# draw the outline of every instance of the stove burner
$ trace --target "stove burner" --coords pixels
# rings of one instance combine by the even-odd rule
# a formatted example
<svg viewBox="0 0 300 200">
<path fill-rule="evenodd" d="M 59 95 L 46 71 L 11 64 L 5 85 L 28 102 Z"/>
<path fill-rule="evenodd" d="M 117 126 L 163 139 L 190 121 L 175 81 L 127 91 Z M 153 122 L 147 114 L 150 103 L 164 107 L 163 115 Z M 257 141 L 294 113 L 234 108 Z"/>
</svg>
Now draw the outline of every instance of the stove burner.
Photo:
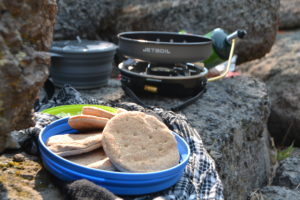
<svg viewBox="0 0 300 200">
<path fill-rule="evenodd" d="M 129 59 L 124 62 L 123 69 L 127 70 L 134 73 L 138 73 L 142 75 L 164 76 L 171 77 L 182 77 L 193 76 L 198 75 L 206 71 L 203 67 L 190 63 L 180 64 L 182 63 L 176 64 L 156 64 L 150 63 L 143 61 L 138 61 L 133 59 Z"/>
<path fill-rule="evenodd" d="M 192 64 L 184 64 L 166 65 L 156 65 L 149 63 L 146 69 L 146 73 L 148 74 L 162 76 L 189 76 L 193 75 L 197 73 L 197 71 L 193 69 L 190 68 L 193 67 Z"/>
</svg>

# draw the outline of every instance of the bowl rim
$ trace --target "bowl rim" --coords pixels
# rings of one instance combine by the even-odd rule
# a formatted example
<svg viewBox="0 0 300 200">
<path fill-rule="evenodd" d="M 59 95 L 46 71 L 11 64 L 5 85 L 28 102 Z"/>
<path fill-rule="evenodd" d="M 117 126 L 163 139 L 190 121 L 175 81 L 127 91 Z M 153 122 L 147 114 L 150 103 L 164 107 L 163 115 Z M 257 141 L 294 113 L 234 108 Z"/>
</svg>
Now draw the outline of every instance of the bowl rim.
<svg viewBox="0 0 300 200">
<path fill-rule="evenodd" d="M 81 108 L 85 106 L 98 107 L 110 112 L 115 113 L 117 112 L 117 109 L 115 108 L 103 105 L 91 104 L 73 104 L 69 105 L 62 105 L 49 108 L 42 110 L 41 113 L 49 114 L 53 115 L 57 115 L 60 114 L 55 112 L 61 111 L 59 112 L 64 112 L 64 110 L 68 110 Z M 79 113 L 82 110 L 78 110 Z"/>
<path fill-rule="evenodd" d="M 56 154 L 50 150 L 49 150 L 47 146 L 44 142 L 42 138 L 44 132 L 56 125 L 62 124 L 66 121 L 67 121 L 69 117 L 65 117 L 60 119 L 59 119 L 52 122 L 41 130 L 41 131 L 38 138 L 39 148 L 41 148 L 46 151 L 46 152 L 52 156 L 53 156 L 58 160 L 65 162 L 70 165 L 74 165 L 78 168 L 83 168 L 83 170 L 91 170 L 91 172 L 100 172 L 107 175 L 114 175 L 135 176 L 143 176 L 148 175 L 146 176 L 158 175 L 162 173 L 166 173 L 175 170 L 179 167 L 188 163 L 189 159 L 191 153 L 190 148 L 186 141 L 178 134 L 173 131 L 172 132 L 175 136 L 176 137 L 183 143 L 187 150 L 187 154 L 186 154 L 185 158 L 176 165 L 170 168 L 164 170 L 152 172 L 143 173 L 127 172 L 112 171 L 97 169 L 87 167 L 77 164 L 66 159 Z M 42 160 L 44 159 L 42 156 Z M 76 131 L 75 129 L 72 130 Z M 50 159 L 52 158 L 47 157 Z M 74 133 L 76 132 L 71 132 Z"/>
</svg>

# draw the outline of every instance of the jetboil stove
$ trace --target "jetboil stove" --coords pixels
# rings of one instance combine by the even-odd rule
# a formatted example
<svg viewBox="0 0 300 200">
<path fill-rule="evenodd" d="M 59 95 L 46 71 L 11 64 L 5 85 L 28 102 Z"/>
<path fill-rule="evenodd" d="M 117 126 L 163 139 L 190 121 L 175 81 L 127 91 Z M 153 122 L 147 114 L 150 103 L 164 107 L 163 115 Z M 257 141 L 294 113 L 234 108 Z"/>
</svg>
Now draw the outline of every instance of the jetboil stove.
<svg viewBox="0 0 300 200">
<path fill-rule="evenodd" d="M 165 96 L 182 97 L 191 97 L 191 99 L 195 99 L 202 95 L 205 90 L 207 80 L 206 77 L 209 68 L 217 63 L 228 59 L 232 40 L 237 37 L 241 38 L 245 35 L 245 31 L 237 31 L 228 35 L 221 29 L 216 29 L 205 36 L 190 34 L 185 34 L 170 32 L 154 32 L 148 31 L 126 32 L 118 34 L 119 42 L 119 52 L 129 59 L 122 62 L 118 66 L 122 76 L 121 81 L 123 88 L 129 96 L 134 97 L 138 100 L 135 94 L 156 94 Z M 204 61 L 205 65 L 200 62 Z"/>
</svg>

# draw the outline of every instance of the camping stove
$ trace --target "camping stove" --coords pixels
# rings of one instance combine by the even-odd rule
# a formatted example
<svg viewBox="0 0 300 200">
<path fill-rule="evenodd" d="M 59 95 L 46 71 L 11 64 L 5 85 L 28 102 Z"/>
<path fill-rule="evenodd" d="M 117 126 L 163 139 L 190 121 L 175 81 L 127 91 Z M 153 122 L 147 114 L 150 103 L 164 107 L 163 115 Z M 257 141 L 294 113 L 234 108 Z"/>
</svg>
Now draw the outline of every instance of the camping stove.
<svg viewBox="0 0 300 200">
<path fill-rule="evenodd" d="M 192 63 L 176 64 L 154 64 L 150 62 L 133 59 L 129 59 L 119 64 L 119 68 L 122 76 L 121 80 L 122 86 L 130 88 L 134 92 L 138 94 L 149 93 L 153 93 L 166 96 L 174 96 L 178 97 L 185 96 L 190 96 L 195 95 L 205 88 L 206 82 L 206 78 L 207 70 L 205 67 L 197 65 Z"/>
<path fill-rule="evenodd" d="M 197 94 L 205 87 L 206 81 L 205 75 L 207 74 L 207 69 L 202 66 L 197 65 L 192 63 L 205 59 L 211 55 L 211 39 L 203 36 L 188 34 L 182 34 L 170 32 L 154 32 L 143 31 L 139 32 L 127 32 L 119 34 L 119 52 L 130 58 L 118 65 L 122 76 L 122 84 L 123 88 L 129 88 L 134 92 L 139 94 L 144 93 L 153 93 L 161 95 L 174 96 L 178 97 L 183 96 L 189 96 Z"/>
<path fill-rule="evenodd" d="M 195 101 L 204 93 L 207 80 L 206 77 L 208 71 L 206 67 L 210 68 L 224 59 L 228 59 L 228 63 L 225 72 L 217 77 L 210 78 L 208 81 L 214 81 L 226 76 L 228 72 L 235 45 L 235 38 L 243 38 L 246 33 L 243 29 L 228 35 L 221 29 L 216 29 L 205 36 L 190 34 L 186 34 L 170 32 L 154 32 L 148 31 L 126 32 L 118 34 L 119 42 L 119 52 L 130 59 L 123 61 L 118 66 L 122 76 L 121 80 L 122 86 L 125 92 L 138 103 L 145 106 L 145 104 L 135 95 L 145 93 L 179 97 L 190 96 L 185 102 L 172 108 L 173 111 L 179 110 Z M 204 61 L 205 65 L 199 64 L 199 61 Z"/>
</svg>

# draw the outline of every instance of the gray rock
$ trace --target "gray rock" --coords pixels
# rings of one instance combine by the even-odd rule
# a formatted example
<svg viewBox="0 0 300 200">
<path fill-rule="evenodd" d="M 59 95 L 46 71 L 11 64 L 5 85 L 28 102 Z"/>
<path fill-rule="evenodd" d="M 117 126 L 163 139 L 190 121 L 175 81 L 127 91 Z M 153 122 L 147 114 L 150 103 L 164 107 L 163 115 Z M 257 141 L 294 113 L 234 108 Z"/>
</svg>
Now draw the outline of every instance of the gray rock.
<svg viewBox="0 0 300 200">
<path fill-rule="evenodd" d="M 259 191 L 252 193 L 250 200 L 290 200 L 299 200 L 300 198 L 300 192 L 298 191 L 289 189 L 284 187 L 274 186 L 268 186 L 266 187 L 265 187 Z"/>
<path fill-rule="evenodd" d="M 55 39 L 74 39 L 78 35 L 85 38 L 96 39 L 108 39 L 116 41 L 116 36 L 119 32 L 128 31 L 144 30 L 173 31 L 177 32 L 183 29 L 196 34 L 205 34 L 218 27 L 223 28 L 229 32 L 239 29 L 245 29 L 249 32 L 247 38 L 239 42 L 237 48 L 237 52 L 239 56 L 239 62 L 242 62 L 262 57 L 269 51 L 275 39 L 278 23 L 279 0 L 258 1 L 238 0 L 227 0 L 223 1 L 215 0 L 187 0 L 183 1 L 177 0 L 152 0 L 134 1 L 130 0 L 122 1 L 95 0 L 91 1 L 73 0 L 59 0 L 59 6 L 60 8 L 57 20 L 57 25 L 55 29 Z"/>
<path fill-rule="evenodd" d="M 16 153 L 13 157 L 13 161 L 17 162 L 21 162 L 25 160 L 25 156 L 23 154 L 19 153 L 17 155 Z"/>
<path fill-rule="evenodd" d="M 114 79 L 109 79 L 108 83 L 108 87 L 103 87 L 99 89 L 89 90 L 77 90 L 81 93 L 85 95 L 95 97 L 96 99 L 100 99 L 105 102 L 112 101 L 117 101 L 121 99 L 124 95 L 124 93 L 121 87 L 120 83 L 121 82 Z M 101 91 L 100 93 L 98 92 Z M 100 94 L 102 95 L 99 95 Z"/>
<path fill-rule="evenodd" d="M 279 28 L 282 29 L 288 29 L 299 28 L 300 26 L 300 0 L 282 0 L 280 1 L 279 18 Z"/>
<path fill-rule="evenodd" d="M 192 0 L 183 1 L 175 0 L 167 0 L 161 1 L 157 0 L 147 1 L 138 1 L 138 3 L 133 3 L 129 0 L 123 5 L 122 13 L 117 19 L 117 31 L 142 30 L 178 31 L 184 29 L 190 32 L 198 34 L 204 34 L 212 30 L 217 27 L 223 28 L 229 32 L 239 29 L 246 29 L 248 33 L 247 38 L 239 42 L 236 53 L 240 56 L 238 62 L 243 62 L 264 56 L 270 49 L 275 39 L 276 34 L 279 4 L 279 0 L 260 1 L 222 0 L 224 1 L 214 0 L 198 1 Z"/>
<path fill-rule="evenodd" d="M 104 39 L 111 38 L 111 34 L 115 34 L 112 31 L 113 27 L 112 24 L 118 11 L 122 1 L 114 0 L 59 0 L 58 3 L 59 10 L 55 26 L 54 39 L 59 40 L 64 39 L 75 40 L 77 36 L 87 39 Z"/>
<path fill-rule="evenodd" d="M 291 155 L 293 157 L 295 157 L 300 158 L 300 148 L 296 147 L 294 147 L 292 152 Z"/>
<path fill-rule="evenodd" d="M 300 187 L 300 155 L 296 155 L 298 154 L 294 154 L 287 158 L 281 161 L 279 166 L 276 171 L 276 175 L 273 181 L 272 185 L 280 186 L 284 186 L 291 189 L 299 188 L 299 191 L 300 191 L 299 185 Z M 300 150 L 299 148 L 295 148 L 294 152 L 295 151 L 298 151 L 298 153 L 299 154 Z"/>
<path fill-rule="evenodd" d="M 266 122 L 269 115 L 269 101 L 265 85 L 263 83 L 251 78 L 243 77 L 231 78 L 220 81 L 208 83 L 208 88 L 204 96 L 193 104 L 181 111 L 185 115 L 192 125 L 199 132 L 204 143 L 211 156 L 215 159 L 218 170 L 224 185 L 225 193 L 225 199 L 246 199 L 247 194 L 255 189 L 263 186 L 268 183 L 272 166 L 275 162 L 272 149 L 269 142 L 270 138 L 266 129 Z M 147 105 L 155 105 L 167 109 L 184 101 L 184 99 L 169 98 L 154 95 L 150 97 L 140 97 Z M 88 93 L 102 100 L 106 98 L 105 87 Z M 119 101 L 130 101 L 129 97 L 121 95 Z"/>
<path fill-rule="evenodd" d="M 300 70 L 299 66 L 300 58 L 300 30 L 292 32 L 286 32 L 282 34 L 279 34 L 276 42 L 273 47 L 271 52 L 264 58 L 241 65 L 239 68 L 242 72 L 261 79 L 266 83 L 269 92 L 271 103 L 271 113 L 268 125 L 270 132 L 280 146 L 283 144 L 288 145 L 295 140 L 295 145 L 299 146 L 300 144 L 300 88 Z"/>
<path fill-rule="evenodd" d="M 0 1 L 0 10 L 1 14 L 0 23 L 0 66 L 1 70 L 0 75 L 0 153 L 5 147 L 6 139 L 9 132 L 16 129 L 22 129 L 32 125 L 32 112 L 33 104 L 36 98 L 39 89 L 48 75 L 49 56 L 41 51 L 47 51 L 51 44 L 54 21 L 56 13 L 56 1 L 52 0 L 28 1 L 6 1 Z"/>
<path fill-rule="evenodd" d="M 221 81 L 208 83 L 208 89 L 204 96 L 193 104 L 181 111 L 188 119 L 192 125 L 200 134 L 206 148 L 210 154 L 216 161 L 217 168 L 224 185 L 224 194 L 226 199 L 245 199 L 248 193 L 267 184 L 271 173 L 272 164 L 274 164 L 274 155 L 270 143 L 268 133 L 265 127 L 269 112 L 269 103 L 266 89 L 264 84 L 254 79 L 243 77 L 230 78 Z M 88 95 L 104 101 L 131 101 L 120 88 L 120 82 L 116 80 L 110 80 L 108 87 L 104 87 L 96 90 L 83 90 L 79 91 L 84 95 Z M 156 96 L 141 98 L 145 103 L 162 107 L 167 109 L 184 101 L 184 99 L 179 99 Z M 32 176 L 26 176 L 22 178 L 29 178 Z"/>
</svg>

